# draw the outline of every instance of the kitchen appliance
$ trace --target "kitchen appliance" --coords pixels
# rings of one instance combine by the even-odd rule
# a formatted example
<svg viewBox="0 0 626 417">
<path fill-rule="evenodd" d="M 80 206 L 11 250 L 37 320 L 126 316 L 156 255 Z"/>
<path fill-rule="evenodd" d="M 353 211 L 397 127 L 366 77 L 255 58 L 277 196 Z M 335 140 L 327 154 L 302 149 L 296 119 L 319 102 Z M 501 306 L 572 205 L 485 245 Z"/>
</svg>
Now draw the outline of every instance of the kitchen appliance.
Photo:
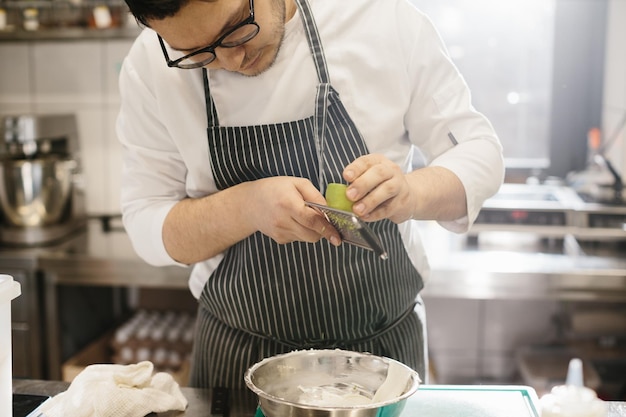
<svg viewBox="0 0 626 417">
<path fill-rule="evenodd" d="M 626 201 L 621 204 L 607 204 L 602 201 L 591 200 L 570 186 L 559 184 L 514 184 L 508 183 L 503 185 L 496 195 L 485 202 L 469 234 L 471 236 L 490 231 L 525 232 L 533 233 L 546 238 L 563 238 L 568 235 L 575 237 L 578 241 L 609 242 L 626 241 Z"/>
<path fill-rule="evenodd" d="M 53 115 L 27 115 L 5 116 L 0 124 L 0 246 L 35 246 L 55 243 L 69 235 L 83 229 L 86 223 L 84 192 L 81 182 L 81 169 L 76 118 L 70 114 L 57 114 Z"/>
<path fill-rule="evenodd" d="M 588 162 L 586 167 L 581 171 L 569 173 L 566 178 L 570 186 L 576 190 L 583 200 L 593 203 L 622 206 L 626 205 L 626 197 L 623 180 L 621 175 L 608 158 L 607 153 L 609 149 L 620 137 L 620 133 L 626 125 L 626 112 L 611 135 L 604 141 L 600 128 L 593 128 L 589 130 L 587 138 L 588 148 Z"/>
</svg>

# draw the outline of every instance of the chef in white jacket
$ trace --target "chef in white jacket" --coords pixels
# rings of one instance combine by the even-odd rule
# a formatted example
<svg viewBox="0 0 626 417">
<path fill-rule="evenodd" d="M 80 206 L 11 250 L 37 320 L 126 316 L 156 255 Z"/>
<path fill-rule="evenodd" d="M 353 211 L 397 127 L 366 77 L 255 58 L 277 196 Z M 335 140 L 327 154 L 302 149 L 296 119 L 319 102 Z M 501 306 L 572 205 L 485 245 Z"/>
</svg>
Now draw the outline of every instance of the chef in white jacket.
<svg viewBox="0 0 626 417">
<path fill-rule="evenodd" d="M 424 314 L 420 293 L 428 278 L 428 265 L 417 229 L 419 220 L 435 220 L 452 232 L 467 232 L 485 200 L 499 190 L 504 172 L 501 145 L 489 121 L 472 106 L 470 92 L 429 19 L 407 0 L 167 0 L 126 0 L 136 19 L 146 26 L 124 61 L 120 77 L 122 104 L 116 131 L 124 148 L 122 203 L 124 224 L 138 254 L 149 264 L 191 266 L 190 290 L 199 301 L 191 380 L 193 386 L 242 387 L 244 370 L 264 357 L 296 349 L 337 348 L 369 352 L 398 359 L 425 376 L 427 364 Z M 305 205 L 305 200 L 325 205 L 324 190 L 332 181 L 349 184 L 347 197 L 354 202 L 353 209 L 378 235 L 390 258 L 383 260 L 370 251 L 342 242 L 340 234 L 315 210 Z M 418 153 L 422 161 L 411 160 Z"/>
</svg>

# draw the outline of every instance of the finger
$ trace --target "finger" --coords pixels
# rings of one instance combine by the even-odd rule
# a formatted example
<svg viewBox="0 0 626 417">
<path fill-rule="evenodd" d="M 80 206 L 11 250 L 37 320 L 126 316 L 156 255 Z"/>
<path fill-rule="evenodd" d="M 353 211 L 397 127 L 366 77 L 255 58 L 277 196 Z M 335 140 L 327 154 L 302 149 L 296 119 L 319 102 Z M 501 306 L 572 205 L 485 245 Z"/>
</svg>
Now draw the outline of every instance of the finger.
<svg viewBox="0 0 626 417">
<path fill-rule="evenodd" d="M 323 236 L 317 231 L 302 225 L 293 218 L 292 221 L 287 225 L 278 229 L 275 229 L 271 237 L 279 244 L 284 244 L 299 241 L 313 243 L 319 241 Z"/>
<path fill-rule="evenodd" d="M 388 191 L 384 191 L 390 187 L 385 187 L 385 184 L 381 184 L 354 204 L 352 209 L 355 214 L 365 219 L 370 220 L 383 218 L 388 211 L 386 207 L 389 203 L 389 202 L 393 197 Z"/>
<path fill-rule="evenodd" d="M 341 245 L 341 237 L 339 233 L 321 212 L 316 209 L 310 207 L 306 207 L 308 212 L 303 221 L 306 223 L 303 226 L 318 233 L 322 237 L 326 239 L 336 246 Z"/>
<path fill-rule="evenodd" d="M 361 214 L 356 214 L 362 219 L 369 222 L 389 218 L 392 212 L 391 207 L 391 199 L 377 205 L 371 210 L 364 208 L 364 212 Z"/>
<path fill-rule="evenodd" d="M 302 197 L 303 200 L 320 204 L 325 204 L 326 202 L 325 198 L 321 193 L 309 180 L 304 180 L 297 183 L 296 186 L 298 191 Z"/>
<path fill-rule="evenodd" d="M 380 204 L 393 197 L 398 187 L 395 178 L 393 170 L 378 165 L 373 167 L 350 185 L 345 195 L 354 202 L 352 210 L 359 215 L 363 215 L 367 212 L 371 211 Z"/>
<path fill-rule="evenodd" d="M 343 172 L 343 176 L 345 180 L 351 183 L 361 176 L 373 166 L 378 164 L 385 158 L 381 155 L 377 154 L 367 154 L 369 155 L 364 155 L 356 159 L 345 167 Z"/>
</svg>

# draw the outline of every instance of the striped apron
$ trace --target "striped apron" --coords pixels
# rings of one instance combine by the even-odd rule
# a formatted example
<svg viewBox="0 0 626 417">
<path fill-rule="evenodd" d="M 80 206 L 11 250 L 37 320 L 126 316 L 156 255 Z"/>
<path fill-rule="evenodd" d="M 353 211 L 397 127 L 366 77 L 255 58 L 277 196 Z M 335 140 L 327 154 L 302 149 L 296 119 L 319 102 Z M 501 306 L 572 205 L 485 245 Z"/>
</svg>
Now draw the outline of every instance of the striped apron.
<svg viewBox="0 0 626 417">
<path fill-rule="evenodd" d="M 411 263 L 396 225 L 388 220 L 369 223 L 389 253 L 389 260 L 382 260 L 372 252 L 346 243 L 337 248 L 325 240 L 314 243 L 296 242 L 280 245 L 259 231 L 230 247 L 219 265 L 209 278 L 200 297 L 190 385 L 198 387 L 244 388 L 243 376 L 247 368 L 263 358 L 297 349 L 316 348 L 339 348 L 356 351 L 364 351 L 397 359 L 425 375 L 424 334 L 422 322 L 415 311 L 423 283 L 420 275 Z M 329 182 L 342 182 L 341 174 L 344 167 L 358 157 L 368 153 L 366 145 L 330 83 L 328 70 L 318 32 L 307 0 L 297 0 L 319 81 L 314 116 L 305 119 L 277 124 L 239 127 L 220 127 L 216 110 L 210 93 L 207 72 L 203 69 L 208 121 L 208 133 L 211 167 L 218 189 L 222 190 L 239 183 L 275 176 L 290 176 L 307 178 L 322 191 Z"/>
</svg>

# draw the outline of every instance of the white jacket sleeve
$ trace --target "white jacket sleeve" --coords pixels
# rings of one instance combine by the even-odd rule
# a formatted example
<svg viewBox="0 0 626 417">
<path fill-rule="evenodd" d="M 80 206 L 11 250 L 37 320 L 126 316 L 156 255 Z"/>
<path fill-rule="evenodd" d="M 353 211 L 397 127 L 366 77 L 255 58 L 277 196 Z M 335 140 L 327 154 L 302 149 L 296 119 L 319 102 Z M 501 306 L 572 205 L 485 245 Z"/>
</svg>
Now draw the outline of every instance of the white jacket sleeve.
<svg viewBox="0 0 626 417">
<path fill-rule="evenodd" d="M 428 165 L 435 165 L 447 168 L 456 174 L 464 186 L 467 198 L 467 216 L 450 222 L 439 222 L 442 226 L 454 232 L 466 232 L 476 218 L 485 200 L 496 193 L 503 181 L 504 175 L 504 164 L 501 145 L 491 124 L 485 116 L 472 107 L 469 87 L 451 60 L 439 35 L 430 21 L 424 16 L 419 35 L 412 38 L 408 66 L 410 72 L 414 74 L 411 100 L 405 121 L 411 142 L 420 149 Z M 399 18 L 400 22 L 416 12 L 404 10 Z"/>
<path fill-rule="evenodd" d="M 122 186 L 121 201 L 124 225 L 137 254 L 148 263 L 155 266 L 180 265 L 168 255 L 163 243 L 162 232 L 164 220 L 171 209 L 178 201 L 186 197 L 184 180 L 186 173 L 186 169 L 178 151 L 168 136 L 167 129 L 160 121 L 158 100 L 154 92 L 150 90 L 135 69 L 130 59 L 126 58 L 121 69 L 119 85 L 122 103 L 116 126 L 118 138 L 124 149 L 123 172 L 124 182 Z M 142 76 L 149 77 L 148 64 L 142 67 Z M 134 52 L 134 58 L 148 58 L 148 54 L 143 54 Z M 136 42 L 133 48 L 143 48 L 142 42 Z"/>
</svg>

